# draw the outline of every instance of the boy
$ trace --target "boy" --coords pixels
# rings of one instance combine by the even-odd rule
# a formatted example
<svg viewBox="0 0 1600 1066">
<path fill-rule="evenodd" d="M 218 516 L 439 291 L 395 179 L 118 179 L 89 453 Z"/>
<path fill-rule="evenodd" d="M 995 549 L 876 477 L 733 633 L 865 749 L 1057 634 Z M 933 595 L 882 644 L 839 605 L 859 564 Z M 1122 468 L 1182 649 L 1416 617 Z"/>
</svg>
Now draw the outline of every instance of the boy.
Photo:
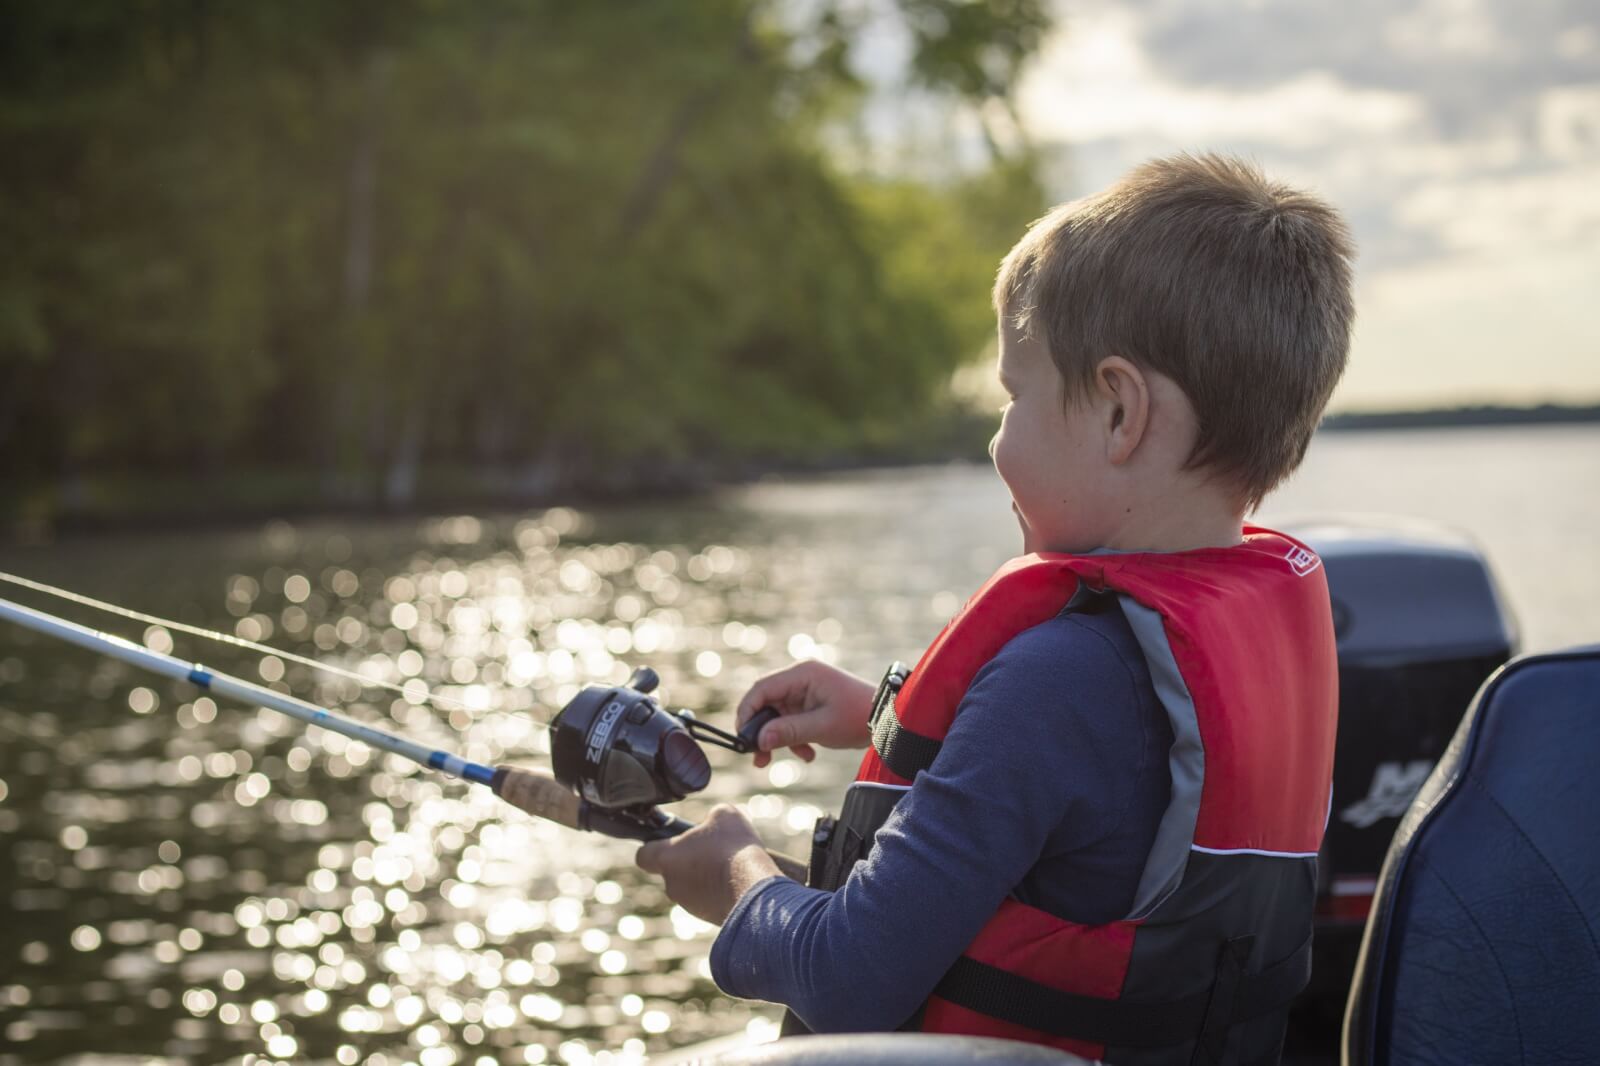
<svg viewBox="0 0 1600 1066">
<path fill-rule="evenodd" d="M 765 751 L 786 745 L 810 759 L 813 746 L 871 746 L 836 823 L 820 824 L 808 888 L 782 876 L 737 811 L 722 806 L 697 830 L 641 848 L 639 860 L 687 910 L 724 926 L 712 949 L 712 975 L 728 993 L 786 1003 L 805 1026 L 830 1031 L 912 1028 L 1028 1039 L 1114 1063 L 1271 1062 L 1279 1057 L 1288 1002 L 1308 978 L 1315 867 L 1330 791 L 1336 700 L 1334 643 L 1325 581 L 1313 553 L 1277 533 L 1243 525 L 1244 516 L 1298 464 L 1345 363 L 1352 315 L 1349 236 L 1333 209 L 1228 157 L 1183 155 L 1142 165 L 1102 194 L 1060 207 L 1033 226 L 1002 263 L 994 297 L 1000 324 L 999 376 L 1011 399 L 990 450 L 1022 531 L 1023 551 L 973 597 L 903 680 L 893 675 L 879 688 L 819 663 L 800 663 L 760 680 L 739 705 L 739 723 L 768 703 L 784 712 L 760 737 Z"/>
</svg>

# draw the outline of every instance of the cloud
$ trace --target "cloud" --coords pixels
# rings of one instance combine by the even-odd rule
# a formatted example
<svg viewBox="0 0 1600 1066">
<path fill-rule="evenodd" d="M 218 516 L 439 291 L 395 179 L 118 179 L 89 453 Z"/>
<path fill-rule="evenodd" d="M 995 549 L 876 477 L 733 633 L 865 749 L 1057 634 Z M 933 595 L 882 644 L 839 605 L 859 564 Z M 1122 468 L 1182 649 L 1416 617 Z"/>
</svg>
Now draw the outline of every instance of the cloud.
<svg viewBox="0 0 1600 1066">
<path fill-rule="evenodd" d="M 1528 249 L 1501 255 L 1434 260 L 1405 271 L 1395 271 L 1365 279 L 1358 288 L 1358 318 L 1350 366 L 1334 402 L 1335 409 L 1371 409 L 1485 402 L 1535 403 L 1547 401 L 1589 403 L 1600 401 L 1600 381 L 1594 356 L 1600 349 L 1600 318 L 1591 309 L 1599 277 L 1594 254 L 1578 249 L 1557 253 Z"/>
<path fill-rule="evenodd" d="M 1253 157 L 1277 177 L 1320 191 L 1345 211 L 1358 240 L 1361 314 L 1352 372 L 1335 404 L 1366 406 L 1485 398 L 1600 397 L 1600 334 L 1589 306 L 1600 281 L 1600 38 L 1591 0 L 1426 0 L 1402 5 L 1379 0 L 1158 0 L 1137 4 L 1079 0 L 1061 5 L 1062 24 L 1019 90 L 1019 106 L 1034 137 L 1059 149 L 1063 199 L 1103 185 L 1141 159 L 1182 149 L 1220 149 Z"/>
<path fill-rule="evenodd" d="M 1451 180 L 1434 181 L 1397 201 L 1393 215 L 1400 224 L 1441 235 L 1443 247 L 1451 251 L 1489 253 L 1516 246 L 1532 249 L 1593 249 L 1600 240 L 1600 159 L 1534 173 L 1507 176 L 1466 174 Z"/>
<path fill-rule="evenodd" d="M 1079 20 L 1055 38 L 1022 91 L 1021 105 L 1027 126 L 1034 136 L 1071 142 L 1142 132 L 1178 139 L 1203 130 L 1208 136 L 1235 139 L 1261 139 L 1294 147 L 1357 135 L 1398 132 L 1415 125 L 1421 117 L 1421 98 L 1399 91 L 1351 86 L 1325 70 L 1308 69 L 1266 86 L 1241 88 L 1221 82 L 1192 84 L 1171 80 L 1159 70 L 1139 44 L 1134 20 L 1128 14 L 1113 11 Z"/>
<path fill-rule="evenodd" d="M 1404 4 L 1381 0 L 1298 0 L 1292 3 L 1254 3 L 1247 0 L 1162 0 L 1129 7 L 1138 13 L 1140 45 L 1163 74 L 1181 82 L 1261 89 L 1310 70 L 1327 69 L 1349 83 L 1421 94 L 1447 132 L 1466 132 L 1482 121 L 1490 123 L 1532 89 L 1592 79 L 1600 43 L 1594 36 L 1595 14 L 1591 0 L 1423 0 Z M 1076 4 L 1062 8 L 1069 21 Z M 1090 14 L 1101 5 L 1087 5 Z"/>
</svg>

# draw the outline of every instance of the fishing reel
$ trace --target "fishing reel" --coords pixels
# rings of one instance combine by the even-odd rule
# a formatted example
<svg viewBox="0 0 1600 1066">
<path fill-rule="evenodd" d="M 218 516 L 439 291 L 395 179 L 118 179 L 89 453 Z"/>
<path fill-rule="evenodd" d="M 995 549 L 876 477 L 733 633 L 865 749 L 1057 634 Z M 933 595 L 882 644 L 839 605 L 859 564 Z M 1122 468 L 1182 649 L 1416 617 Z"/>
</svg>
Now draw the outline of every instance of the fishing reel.
<svg viewBox="0 0 1600 1066">
<path fill-rule="evenodd" d="M 650 840 L 673 836 L 690 828 L 692 824 L 660 809 L 658 805 L 679 800 L 708 786 L 712 771 L 701 743 L 713 744 L 741 754 L 755 751 L 760 730 L 780 713 L 773 707 L 761 708 L 736 735 L 698 721 L 690 711 L 667 712 L 651 693 L 660 685 L 657 673 L 647 667 L 638 667 L 622 687 L 588 686 L 576 695 L 550 723 L 552 762 L 556 781 L 579 796 L 578 826 L 625 839 Z"/>
</svg>

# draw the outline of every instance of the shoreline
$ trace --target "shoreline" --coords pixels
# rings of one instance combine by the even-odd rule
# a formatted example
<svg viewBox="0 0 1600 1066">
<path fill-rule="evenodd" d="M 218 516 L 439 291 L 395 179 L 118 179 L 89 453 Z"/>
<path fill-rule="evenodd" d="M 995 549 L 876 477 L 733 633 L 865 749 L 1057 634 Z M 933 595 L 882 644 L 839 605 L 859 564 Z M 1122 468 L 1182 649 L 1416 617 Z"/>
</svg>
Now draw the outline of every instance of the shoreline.
<svg viewBox="0 0 1600 1066">
<path fill-rule="evenodd" d="M 208 478 L 162 473 L 125 474 L 105 473 L 81 480 L 73 491 L 81 502 L 75 507 L 38 504 L 39 495 L 8 513 L 0 509 L 0 548 L 18 548 L 120 535 L 192 530 L 236 531 L 274 520 L 373 520 L 415 518 L 451 513 L 486 513 L 564 506 L 614 506 L 666 500 L 685 500 L 770 479 L 806 478 L 877 469 L 894 470 L 967 463 L 984 464 L 989 460 L 974 438 L 967 447 L 832 456 L 808 460 L 766 461 L 666 461 L 648 467 L 640 462 L 625 463 L 591 476 L 560 476 L 548 462 L 511 466 L 440 466 L 419 470 L 411 493 L 401 500 L 384 499 L 382 491 L 330 490 L 330 479 L 321 472 L 253 468 Z M 1473 408 L 1434 412 L 1371 412 L 1330 415 L 1317 434 L 1409 433 L 1441 430 L 1558 429 L 1600 425 L 1600 407 L 1544 407 L 1529 409 Z"/>
<path fill-rule="evenodd" d="M 216 496 L 196 489 L 193 478 L 140 476 L 137 480 L 161 499 L 182 498 L 190 505 L 126 509 L 96 508 L 47 518 L 0 515 L 0 549 L 20 549 L 130 535 L 162 534 L 181 530 L 220 532 L 247 530 L 272 521 L 382 521 L 459 514 L 487 514 L 560 507 L 617 507 L 661 501 L 684 501 L 773 480 L 808 479 L 846 473 L 988 463 L 987 455 L 953 454 L 915 457 L 873 455 L 812 462 L 764 463 L 688 472 L 674 466 L 653 471 L 613 471 L 605 478 L 517 488 L 529 482 L 504 469 L 480 470 L 465 490 L 422 492 L 403 502 L 384 501 L 373 494 L 363 498 L 332 499 L 316 491 L 317 475 L 269 475 L 273 482 L 305 483 L 308 491 L 298 494 L 285 493 L 216 504 Z M 242 476 L 247 483 L 255 483 L 261 475 L 253 471 Z"/>
<path fill-rule="evenodd" d="M 1548 426 L 1567 426 L 1600 423 L 1600 404 L 1568 404 L 1545 403 L 1522 407 L 1482 404 L 1428 410 L 1352 411 L 1326 415 L 1318 430 L 1337 433 L 1368 430 L 1477 428 Z"/>
</svg>

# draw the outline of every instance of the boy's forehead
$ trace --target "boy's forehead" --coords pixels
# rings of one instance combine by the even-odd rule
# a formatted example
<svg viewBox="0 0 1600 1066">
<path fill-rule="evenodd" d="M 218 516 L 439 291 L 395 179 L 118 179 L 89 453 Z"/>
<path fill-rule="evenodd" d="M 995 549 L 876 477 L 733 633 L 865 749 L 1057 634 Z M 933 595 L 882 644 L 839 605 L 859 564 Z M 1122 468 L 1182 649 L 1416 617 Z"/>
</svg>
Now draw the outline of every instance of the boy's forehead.
<svg viewBox="0 0 1600 1066">
<path fill-rule="evenodd" d="M 1037 360 L 1048 360 L 1048 353 L 1041 341 L 1024 333 L 1006 316 L 1001 321 L 997 363 L 1000 375 L 1023 371 L 1027 365 Z"/>
<path fill-rule="evenodd" d="M 1036 308 L 1011 307 L 997 315 L 999 330 L 1003 339 L 1014 346 L 1038 343 L 1038 338 L 1033 331 L 1040 321 Z"/>
</svg>

